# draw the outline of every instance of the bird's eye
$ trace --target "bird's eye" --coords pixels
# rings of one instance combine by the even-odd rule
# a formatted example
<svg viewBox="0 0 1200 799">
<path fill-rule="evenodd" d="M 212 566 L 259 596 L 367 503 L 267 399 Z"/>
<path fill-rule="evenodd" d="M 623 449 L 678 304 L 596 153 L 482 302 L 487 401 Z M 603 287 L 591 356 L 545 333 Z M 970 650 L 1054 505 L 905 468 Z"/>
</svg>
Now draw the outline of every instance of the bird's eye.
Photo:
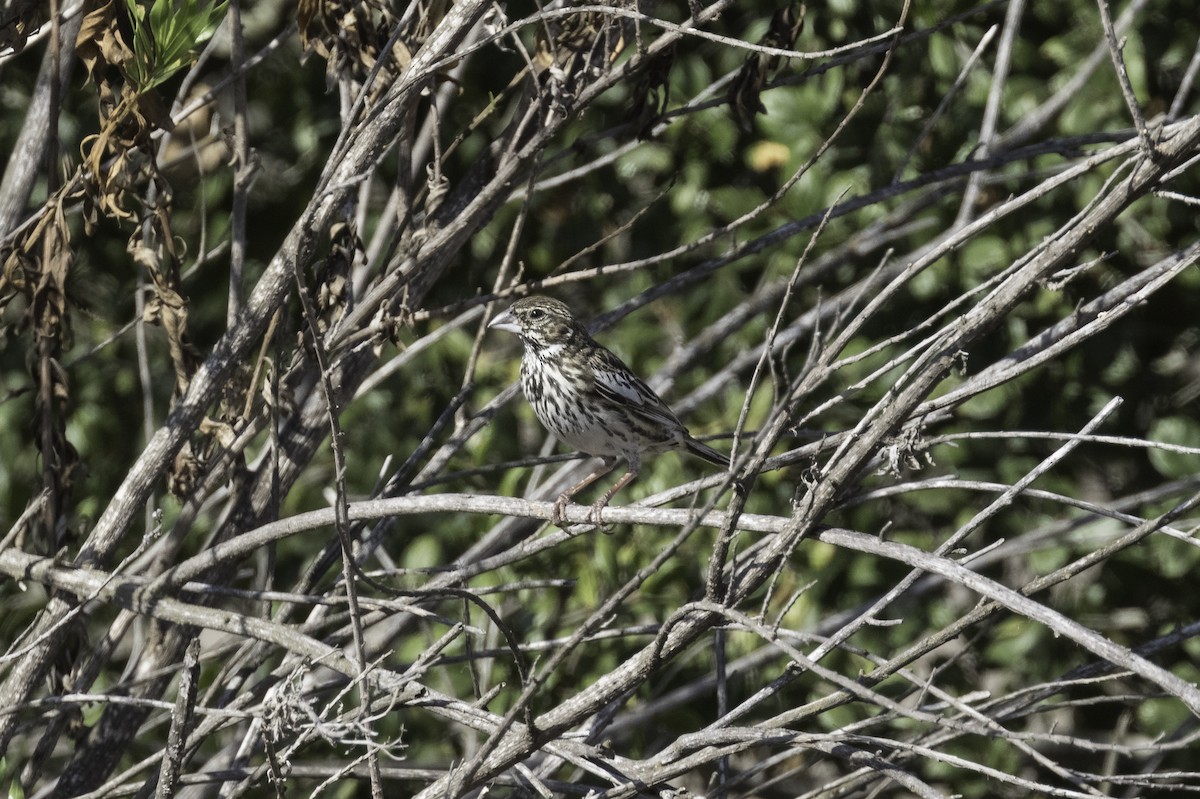
<svg viewBox="0 0 1200 799">
<path fill-rule="evenodd" d="M 545 312 L 541 309 L 534 309 L 529 312 L 529 317 L 533 320 L 537 320 L 541 319 L 545 316 Z"/>
</svg>

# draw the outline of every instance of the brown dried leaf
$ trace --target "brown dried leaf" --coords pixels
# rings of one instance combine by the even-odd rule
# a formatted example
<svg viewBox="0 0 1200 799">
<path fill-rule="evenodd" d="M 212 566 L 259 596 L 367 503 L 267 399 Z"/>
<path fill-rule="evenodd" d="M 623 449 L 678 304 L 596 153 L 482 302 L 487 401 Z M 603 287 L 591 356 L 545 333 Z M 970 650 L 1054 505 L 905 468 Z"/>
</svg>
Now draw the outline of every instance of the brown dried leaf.
<svg viewBox="0 0 1200 799">
<path fill-rule="evenodd" d="M 80 31 L 76 39 L 76 53 L 84 64 L 89 76 L 98 86 L 102 83 L 105 67 L 120 67 L 135 56 L 132 49 L 126 44 L 118 25 L 117 0 L 104 0 L 93 6 L 84 17 Z"/>
<path fill-rule="evenodd" d="M 755 115 L 766 111 L 760 99 L 760 95 L 770 76 L 780 65 L 783 59 L 779 56 L 756 53 L 750 55 L 731 85 L 728 97 L 733 115 L 739 126 L 745 132 L 751 132 Z M 773 15 L 769 28 L 758 44 L 777 49 L 793 49 L 797 38 L 803 30 L 806 11 L 806 5 L 789 3 Z"/>
<path fill-rule="evenodd" d="M 33 274 L 37 271 L 36 261 L 20 248 L 5 249 L 2 272 L 0 270 L 0 309 L 5 308 L 14 297 L 28 293 Z"/>
<path fill-rule="evenodd" d="M 176 455 L 167 478 L 167 487 L 171 494 L 180 498 L 190 495 L 200 480 L 204 472 L 204 464 L 195 454 L 190 442 L 186 442 Z"/>
<path fill-rule="evenodd" d="M 413 13 L 406 13 L 407 27 L 398 36 L 392 37 L 399 22 L 388 5 L 377 0 L 301 0 L 297 7 L 297 22 L 305 49 L 318 54 L 327 61 L 327 82 L 331 87 L 339 80 L 348 79 L 361 83 L 370 75 L 390 42 L 392 46 L 372 87 L 372 100 L 379 95 L 411 65 L 412 55 L 448 10 L 450 4 L 444 0 L 436 0 L 427 3 Z"/>
<path fill-rule="evenodd" d="M 338 28 L 337 20 L 339 15 L 337 11 L 338 2 L 334 0 L 298 0 L 296 16 L 298 29 L 301 36 L 302 48 L 306 51 L 311 50 L 324 58 L 328 58 L 330 51 L 326 42 L 336 36 Z"/>
<path fill-rule="evenodd" d="M 124 195 L 144 173 L 149 159 L 148 152 L 150 134 L 157 129 L 171 130 L 173 126 L 167 106 L 156 91 L 140 92 L 123 78 L 125 68 L 135 57 L 121 26 L 122 14 L 121 0 L 99 0 L 85 16 L 74 46 L 98 92 L 100 127 L 99 132 L 86 138 L 79 144 L 87 175 L 93 183 L 93 209 L 118 219 L 134 222 L 135 216 L 124 209 Z"/>
<path fill-rule="evenodd" d="M 146 323 L 160 325 L 165 332 L 175 374 L 175 395 L 182 397 L 200 360 L 199 354 L 189 340 L 188 331 L 188 309 L 186 300 L 176 289 L 176 271 L 173 267 L 165 274 L 162 265 L 162 260 L 157 250 L 142 243 L 139 232 L 130 241 L 127 248 L 135 262 L 145 267 L 153 282 L 155 294 L 145 305 L 143 319 Z"/>
<path fill-rule="evenodd" d="M 157 129 L 172 131 L 175 126 L 170 114 L 169 108 L 157 90 L 152 90 L 140 93 L 137 97 L 137 118 L 143 123 L 139 132 L 143 135 L 147 135 Z"/>
<path fill-rule="evenodd" d="M 27 229 L 22 236 L 0 251 L 0 310 L 19 296 L 26 301 L 19 328 L 36 330 L 40 337 L 61 341 L 69 335 L 69 303 L 67 295 L 67 284 L 73 262 L 70 231 L 64 209 L 66 203 L 79 197 L 79 192 L 66 185 L 45 201 L 44 211 L 33 227 Z"/>
<path fill-rule="evenodd" d="M 73 259 L 73 253 L 70 246 L 70 235 L 62 205 L 54 204 L 51 224 L 47 227 L 42 244 L 42 274 L 38 286 L 35 290 L 33 307 L 35 328 L 39 335 L 58 338 L 64 334 L 68 316 L 66 285 Z"/>
<path fill-rule="evenodd" d="M 29 36 L 40 28 L 47 20 L 47 9 L 41 0 L 17 0 L 8 5 L 0 17 L 0 50 L 11 48 L 16 54 L 23 50 Z"/>
<path fill-rule="evenodd" d="M 613 25 L 608 16 L 599 12 L 579 12 L 567 16 L 553 18 L 537 28 L 537 45 L 533 60 L 535 68 L 542 71 L 555 66 L 567 74 L 573 73 L 577 61 L 596 52 L 598 47 L 602 51 L 608 49 L 601 42 L 601 38 Z M 624 45 L 622 40 L 618 47 L 612 49 L 610 59 L 615 59 Z"/>
<path fill-rule="evenodd" d="M 650 132 L 653 126 L 668 109 L 670 97 L 670 73 L 675 57 L 675 46 L 671 45 L 648 60 L 631 97 L 630 106 L 627 118 L 636 128 L 638 138 L 645 138 Z"/>
<path fill-rule="evenodd" d="M 235 429 L 229 424 L 206 417 L 200 421 L 199 432 L 206 437 L 214 441 L 223 449 L 227 450 L 233 447 L 237 438 Z"/>
<path fill-rule="evenodd" d="M 342 317 L 348 305 L 350 288 L 349 274 L 356 258 L 365 257 L 363 244 L 351 224 L 341 221 L 332 225 L 330 251 L 317 271 L 315 304 L 318 315 L 317 325 L 319 332 L 324 333 Z"/>
<path fill-rule="evenodd" d="M 134 222 L 138 218 L 124 207 L 125 194 L 136 185 L 135 176 L 140 174 L 150 162 L 132 141 L 119 138 L 119 121 L 117 115 L 112 115 L 102 126 L 100 133 L 87 137 L 81 143 L 81 151 L 87 171 L 90 200 L 94 205 L 94 209 L 113 218 Z M 113 154 L 106 164 L 104 160 L 106 152 L 111 149 Z"/>
</svg>

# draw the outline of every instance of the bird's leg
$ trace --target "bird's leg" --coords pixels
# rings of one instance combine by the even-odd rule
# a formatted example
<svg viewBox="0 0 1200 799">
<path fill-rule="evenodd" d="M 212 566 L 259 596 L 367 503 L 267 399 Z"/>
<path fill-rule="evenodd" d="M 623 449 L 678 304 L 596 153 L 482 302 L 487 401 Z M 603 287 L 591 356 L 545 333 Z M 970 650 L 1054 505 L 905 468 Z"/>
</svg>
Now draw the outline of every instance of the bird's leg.
<svg viewBox="0 0 1200 799">
<path fill-rule="evenodd" d="M 616 458 L 603 458 L 601 466 L 562 492 L 554 503 L 550 520 L 553 525 L 561 526 L 565 518 L 565 509 L 570 500 L 579 492 L 601 477 L 611 472 L 616 463 Z"/>
<path fill-rule="evenodd" d="M 613 496 L 635 478 L 639 474 L 638 464 L 631 463 L 628 470 L 612 487 L 607 490 L 603 496 L 592 505 L 592 509 L 589 517 L 592 523 L 601 526 L 601 513 Z"/>
</svg>

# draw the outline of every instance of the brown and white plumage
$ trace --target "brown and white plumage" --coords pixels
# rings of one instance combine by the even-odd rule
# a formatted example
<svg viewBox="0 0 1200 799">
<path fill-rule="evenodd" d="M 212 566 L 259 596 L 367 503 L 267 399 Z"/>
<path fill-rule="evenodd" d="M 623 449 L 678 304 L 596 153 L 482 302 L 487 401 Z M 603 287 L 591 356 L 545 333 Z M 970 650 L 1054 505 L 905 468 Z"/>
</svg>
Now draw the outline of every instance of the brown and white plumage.
<svg viewBox="0 0 1200 799">
<path fill-rule="evenodd" d="M 603 459 L 608 472 L 620 457 L 628 463 L 628 472 L 592 507 L 594 520 L 610 498 L 639 473 L 642 455 L 682 449 L 717 465 L 728 466 L 728 458 L 692 436 L 663 400 L 613 353 L 595 341 L 563 302 L 538 296 L 521 299 L 490 322 L 489 327 L 516 333 L 525 347 L 520 371 L 523 392 L 540 421 L 571 447 Z M 560 520 L 568 499 L 604 472 L 598 472 L 564 492 L 555 504 L 555 519 Z"/>
</svg>

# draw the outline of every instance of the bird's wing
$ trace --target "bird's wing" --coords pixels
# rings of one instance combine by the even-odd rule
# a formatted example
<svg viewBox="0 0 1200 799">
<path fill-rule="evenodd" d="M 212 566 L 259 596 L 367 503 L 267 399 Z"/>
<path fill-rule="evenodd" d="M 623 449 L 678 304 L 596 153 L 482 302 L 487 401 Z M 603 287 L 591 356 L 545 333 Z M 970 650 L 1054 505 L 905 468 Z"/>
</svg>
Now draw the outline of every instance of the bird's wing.
<svg viewBox="0 0 1200 799">
<path fill-rule="evenodd" d="M 654 391 L 611 352 L 597 346 L 591 366 L 596 390 L 606 401 L 648 418 L 652 422 L 673 429 L 682 427 L 681 422 Z"/>
</svg>

